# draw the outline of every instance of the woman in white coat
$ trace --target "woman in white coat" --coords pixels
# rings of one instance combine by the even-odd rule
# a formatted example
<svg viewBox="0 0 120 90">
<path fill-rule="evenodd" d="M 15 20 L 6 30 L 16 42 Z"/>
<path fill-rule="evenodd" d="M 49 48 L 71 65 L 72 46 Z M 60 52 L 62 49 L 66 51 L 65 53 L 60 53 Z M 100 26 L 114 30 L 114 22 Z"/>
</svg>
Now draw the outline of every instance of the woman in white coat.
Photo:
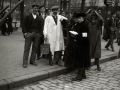
<svg viewBox="0 0 120 90">
<path fill-rule="evenodd" d="M 53 61 L 54 57 L 54 52 L 59 51 L 64 51 L 64 41 L 63 32 L 63 28 L 61 22 L 63 19 L 67 20 L 67 18 L 63 16 L 59 15 L 59 6 L 54 6 L 51 8 L 53 13 L 51 16 L 47 16 L 45 20 L 43 33 L 45 38 L 50 45 L 50 49 L 52 56 L 52 60 L 49 61 L 49 64 L 53 66 L 54 65 Z M 61 66 L 60 61 L 59 63 L 59 59 L 56 63 L 60 66 Z"/>
</svg>

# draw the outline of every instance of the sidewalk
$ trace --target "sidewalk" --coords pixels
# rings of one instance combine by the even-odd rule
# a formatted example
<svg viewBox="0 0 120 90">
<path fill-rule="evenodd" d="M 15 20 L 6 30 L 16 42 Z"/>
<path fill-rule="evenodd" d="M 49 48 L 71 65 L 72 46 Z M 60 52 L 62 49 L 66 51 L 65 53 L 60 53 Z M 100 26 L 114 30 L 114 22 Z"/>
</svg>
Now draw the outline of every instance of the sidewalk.
<svg viewBox="0 0 120 90">
<path fill-rule="evenodd" d="M 69 71 L 68 69 L 64 67 L 60 67 L 56 65 L 52 66 L 48 65 L 48 60 L 44 59 L 39 59 L 41 60 L 36 61 L 38 65 L 39 66 L 35 66 L 28 64 L 28 66 L 27 68 L 23 68 L 22 66 L 23 58 L 22 60 L 23 56 L 24 44 L 24 39 L 22 34 L 21 29 L 18 29 L 18 31 L 14 31 L 10 36 L 4 36 L 0 35 L 0 68 L 0 90 L 8 90 L 6 89 L 11 88 L 26 84 L 36 81 L 44 79 L 57 75 L 65 73 Z M 101 63 L 111 60 L 115 59 L 117 58 L 117 54 L 119 50 L 119 48 L 116 43 L 114 43 L 115 51 L 116 52 L 112 52 L 110 49 L 109 51 L 104 48 L 104 47 L 106 43 L 103 39 L 102 41 L 102 48 L 101 50 L 102 54 Z M 93 59 L 92 62 L 94 61 Z"/>
</svg>

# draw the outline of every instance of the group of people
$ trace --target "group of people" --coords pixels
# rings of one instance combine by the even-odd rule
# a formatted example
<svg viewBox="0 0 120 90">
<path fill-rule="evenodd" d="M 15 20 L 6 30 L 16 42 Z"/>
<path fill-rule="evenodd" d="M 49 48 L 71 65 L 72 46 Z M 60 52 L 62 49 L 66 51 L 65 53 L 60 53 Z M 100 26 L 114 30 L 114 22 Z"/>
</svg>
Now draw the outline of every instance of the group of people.
<svg viewBox="0 0 120 90">
<path fill-rule="evenodd" d="M 0 28 L 1 30 L 1 34 L 4 35 L 8 34 L 9 35 L 13 32 L 12 19 L 11 14 L 4 22 Z M 7 13 L 8 12 L 4 12 L 0 15 L 0 19 L 2 19 Z M 8 9 L 8 11 L 9 11 L 9 10 Z"/>
<path fill-rule="evenodd" d="M 26 16 L 22 25 L 22 30 L 25 38 L 25 42 L 23 58 L 23 67 L 26 68 L 28 64 L 28 58 L 31 45 L 32 45 L 32 50 L 30 60 L 30 64 L 37 66 L 37 63 L 35 62 L 36 58 L 38 61 L 40 58 L 45 56 L 40 53 L 40 45 L 45 43 L 44 42 L 44 41 L 49 44 L 50 44 L 50 53 L 48 54 L 49 60 L 49 65 L 53 66 L 55 64 L 59 65 L 57 66 L 62 66 L 60 60 L 61 60 L 61 56 L 63 56 L 63 60 L 65 63 L 65 67 L 68 67 L 75 68 L 78 70 L 77 75 L 73 80 L 81 80 L 86 78 L 85 70 L 90 68 L 91 66 L 91 59 L 93 58 L 95 59 L 95 63 L 97 66 L 97 70 L 100 71 L 101 71 L 100 63 L 99 60 L 101 57 L 101 27 L 103 23 L 103 19 L 96 11 L 91 9 L 86 12 L 87 13 L 82 13 L 78 12 L 74 13 L 69 23 L 68 22 L 68 18 L 63 15 L 61 15 L 59 14 L 60 10 L 59 11 L 59 6 L 54 6 L 49 10 L 51 10 L 47 16 L 45 13 L 45 7 L 43 6 L 39 7 L 38 5 L 34 4 L 36 5 L 32 5 L 32 12 Z M 67 33 L 67 39 L 66 48 L 65 46 L 63 30 L 64 26 Z"/>
</svg>

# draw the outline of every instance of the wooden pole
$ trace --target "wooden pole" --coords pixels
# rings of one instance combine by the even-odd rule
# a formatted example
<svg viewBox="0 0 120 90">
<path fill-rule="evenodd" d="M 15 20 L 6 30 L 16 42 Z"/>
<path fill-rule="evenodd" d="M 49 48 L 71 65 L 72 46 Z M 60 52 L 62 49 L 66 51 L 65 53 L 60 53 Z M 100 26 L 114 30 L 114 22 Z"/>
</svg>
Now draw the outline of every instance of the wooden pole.
<svg viewBox="0 0 120 90">
<path fill-rule="evenodd" d="M 71 5 L 71 0 L 69 0 L 68 9 L 68 22 L 70 22 L 70 17 Z"/>
<path fill-rule="evenodd" d="M 60 0 L 60 15 L 62 11 L 62 6 L 63 2 L 64 1 Z"/>
<path fill-rule="evenodd" d="M 82 0 L 80 12 L 84 12 L 85 2 L 85 0 Z"/>
<path fill-rule="evenodd" d="M 10 1 L 10 10 L 11 8 L 11 0 Z"/>
<path fill-rule="evenodd" d="M 24 17 L 24 0 L 23 1 L 20 5 L 20 12 L 21 10 L 20 17 L 20 27 L 22 25 Z"/>
<path fill-rule="evenodd" d="M 46 0 L 44 0 L 44 6 L 46 6 Z"/>
</svg>

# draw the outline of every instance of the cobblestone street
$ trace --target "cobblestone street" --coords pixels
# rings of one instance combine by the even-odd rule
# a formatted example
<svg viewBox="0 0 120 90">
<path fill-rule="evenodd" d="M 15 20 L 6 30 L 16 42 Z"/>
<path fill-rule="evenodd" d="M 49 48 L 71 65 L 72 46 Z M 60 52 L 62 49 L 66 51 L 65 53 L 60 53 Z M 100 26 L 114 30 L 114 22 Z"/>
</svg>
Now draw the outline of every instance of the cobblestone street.
<svg viewBox="0 0 120 90">
<path fill-rule="evenodd" d="M 101 64 L 102 70 L 103 71 L 97 71 L 95 66 L 94 66 L 89 70 L 87 72 L 87 79 L 83 79 L 82 81 L 72 81 L 71 79 L 75 77 L 76 76 L 75 72 L 73 72 L 62 75 L 47 79 L 43 81 L 38 81 L 40 82 L 33 83 L 29 85 L 13 89 L 10 90 L 120 90 L 120 59 L 117 59 L 115 60 Z"/>
</svg>

